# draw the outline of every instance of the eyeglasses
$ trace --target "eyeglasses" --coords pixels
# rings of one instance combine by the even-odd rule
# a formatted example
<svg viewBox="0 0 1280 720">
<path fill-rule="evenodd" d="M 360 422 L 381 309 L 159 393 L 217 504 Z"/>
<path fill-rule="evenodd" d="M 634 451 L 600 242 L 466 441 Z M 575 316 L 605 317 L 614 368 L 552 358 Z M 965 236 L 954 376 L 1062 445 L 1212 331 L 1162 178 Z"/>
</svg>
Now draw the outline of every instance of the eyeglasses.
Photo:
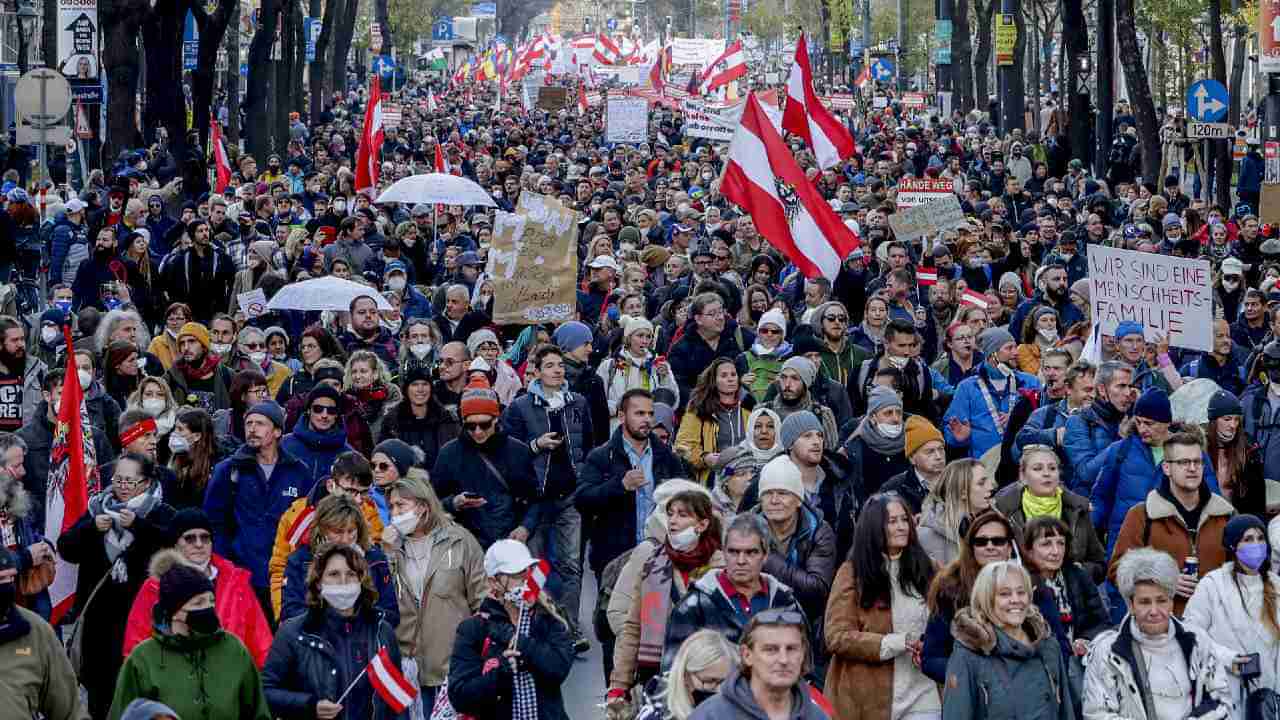
<svg viewBox="0 0 1280 720">
<path fill-rule="evenodd" d="M 326 405 L 313 405 L 310 411 L 314 414 L 330 415 L 334 416 L 338 415 L 338 409 L 336 406 Z"/>
<path fill-rule="evenodd" d="M 117 475 L 112 480 L 112 484 L 124 488 L 135 488 L 145 483 L 146 479 L 141 477 L 137 478 L 133 478 Z"/>
<path fill-rule="evenodd" d="M 1168 464 L 1176 466 L 1184 470 L 1194 469 L 1203 467 L 1204 463 L 1203 458 L 1187 458 L 1189 459 L 1165 460 Z"/>
<path fill-rule="evenodd" d="M 779 335 L 783 334 L 781 330 L 775 328 L 769 327 L 766 327 L 758 329 L 757 334 Z"/>
<path fill-rule="evenodd" d="M 841 315 L 826 315 L 822 318 L 826 321 L 836 323 L 848 323 L 848 317 Z"/>
<path fill-rule="evenodd" d="M 212 535 L 207 532 L 193 532 L 182 535 L 180 539 L 185 543 L 192 545 L 206 545 L 211 543 L 212 539 Z"/>
<path fill-rule="evenodd" d="M 463 422 L 463 428 L 466 432 L 470 433 L 478 431 L 486 431 L 493 427 L 494 423 L 493 419 L 488 421 L 480 422 Z"/>
<path fill-rule="evenodd" d="M 991 546 L 1004 547 L 1009 544 L 1010 538 L 1006 536 L 977 536 L 972 540 L 971 545 L 976 548 Z"/>
<path fill-rule="evenodd" d="M 395 466 L 391 463 L 383 461 L 377 462 L 371 462 L 371 467 L 376 470 L 384 470 L 382 471 L 393 469 Z"/>
</svg>

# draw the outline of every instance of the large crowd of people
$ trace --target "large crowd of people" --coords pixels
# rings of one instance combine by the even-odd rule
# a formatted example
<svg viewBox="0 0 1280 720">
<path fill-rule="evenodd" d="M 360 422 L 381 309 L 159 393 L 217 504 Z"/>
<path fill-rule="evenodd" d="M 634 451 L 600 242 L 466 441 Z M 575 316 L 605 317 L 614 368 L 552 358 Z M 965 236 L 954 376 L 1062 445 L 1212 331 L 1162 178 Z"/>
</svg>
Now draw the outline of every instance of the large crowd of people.
<svg viewBox="0 0 1280 720">
<path fill-rule="evenodd" d="M 127 153 L 80 188 L 24 186 L 24 171 L 5 170 L 0 226 L 0 275 L 22 265 L 24 249 L 40 248 L 48 292 L 35 312 L 0 315 L 0 718 L 218 718 L 574 720 L 563 695 L 567 677 L 594 644 L 601 649 L 596 718 L 656 720 L 740 718 L 875 720 L 1270 720 L 1280 675 L 1280 420 L 1280 240 L 1247 200 L 1225 208 L 1188 196 L 1182 172 L 1144 180 L 1069 158 L 1065 133 L 1002 132 L 979 114 L 942 116 L 901 106 L 846 115 L 859 153 L 825 170 L 797 137 L 791 147 L 814 187 L 861 241 L 832 278 L 804 276 L 720 190 L 727 146 L 684 135 L 680 111 L 654 106 L 648 143 L 606 144 L 601 108 L 542 110 L 475 89 L 414 82 L 402 91 L 403 125 L 385 129 L 377 185 L 357 190 L 353 163 L 366 94 L 361 88 L 329 97 L 316 123 L 294 118 L 288 148 L 263 159 L 236 151 L 226 191 L 184 186 L 163 143 Z M 1214 271 L 1212 351 L 1188 351 L 1130 320 L 1092 347 L 1087 256 L 1092 245 L 1208 259 Z M 495 222 L 527 193 L 549 196 L 577 212 L 577 306 L 571 318 L 532 326 L 496 323 L 489 265 Z M 46 522 L 65 439 L 59 408 L 78 384 L 96 461 L 84 513 L 55 535 Z M 967 219 L 963 226 L 899 242 L 890 224 L 898 184 L 906 177 L 950 178 Z M 497 208 L 373 202 L 392 181 L 437 169 L 437 158 L 487 191 Z M 247 311 L 240 294 L 261 290 L 268 300 L 290 285 L 329 275 L 368 287 L 342 309 Z M 405 708 L 372 681 L 376 662 L 391 662 L 417 697 Z M 58 559 L 79 568 L 72 608 L 54 608 Z M 1205 401 L 1192 413 L 1177 391 L 1195 384 Z"/>
</svg>

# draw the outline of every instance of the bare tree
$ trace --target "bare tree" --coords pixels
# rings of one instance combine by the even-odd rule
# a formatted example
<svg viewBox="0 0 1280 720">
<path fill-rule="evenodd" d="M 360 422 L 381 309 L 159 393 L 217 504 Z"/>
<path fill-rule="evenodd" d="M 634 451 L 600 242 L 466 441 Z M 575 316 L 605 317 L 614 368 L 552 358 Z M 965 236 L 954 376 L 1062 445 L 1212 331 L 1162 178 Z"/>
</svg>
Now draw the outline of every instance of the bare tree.
<svg viewBox="0 0 1280 720">
<path fill-rule="evenodd" d="M 1156 116 L 1147 73 L 1138 47 L 1135 10 L 1135 0 L 1115 0 L 1116 36 L 1119 49 L 1119 57 L 1125 76 L 1131 107 L 1135 117 L 1142 161 L 1141 173 L 1144 178 L 1153 179 L 1158 177 L 1161 159 L 1158 121 Z"/>
<path fill-rule="evenodd" d="M 970 0 L 955 0 L 953 10 L 952 59 L 953 85 L 956 96 L 955 106 L 966 113 L 975 107 L 973 59 L 969 16 Z"/>
</svg>

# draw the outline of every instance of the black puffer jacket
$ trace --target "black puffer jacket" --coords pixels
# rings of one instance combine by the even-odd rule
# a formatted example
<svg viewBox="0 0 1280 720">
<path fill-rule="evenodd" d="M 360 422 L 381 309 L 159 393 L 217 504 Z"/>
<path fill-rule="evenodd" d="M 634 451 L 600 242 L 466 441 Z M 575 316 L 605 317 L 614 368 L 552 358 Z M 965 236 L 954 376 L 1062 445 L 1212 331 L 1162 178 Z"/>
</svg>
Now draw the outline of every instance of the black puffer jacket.
<svg viewBox="0 0 1280 720">
<path fill-rule="evenodd" d="M 712 629 L 722 633 L 731 644 L 737 645 L 749 619 L 734 606 L 736 601 L 727 595 L 719 579 L 724 569 L 712 569 L 696 581 L 685 596 L 672 610 L 667 623 L 661 667 L 663 672 L 669 671 L 678 649 L 689 636 L 701 629 Z M 790 587 L 765 572 L 760 579 L 767 589 L 768 609 L 789 609 L 804 613 Z"/>
<path fill-rule="evenodd" d="M 459 437 L 461 428 L 460 421 L 455 412 L 444 407 L 433 397 L 428 401 L 426 417 L 420 419 L 413 416 L 408 399 L 403 399 L 390 408 L 383 420 L 377 443 L 393 438 L 402 440 L 407 443 L 422 450 L 424 454 L 423 466 L 428 468 L 433 467 L 441 449 L 449 442 Z"/>
<path fill-rule="evenodd" d="M 393 629 L 376 609 L 361 609 L 352 618 L 343 618 L 330 608 L 313 608 L 282 623 L 274 639 L 262 672 L 262 681 L 268 704 L 274 716 L 286 720 L 310 720 L 315 717 L 315 706 L 320 699 L 335 701 L 365 668 L 372 657 L 385 647 L 396 667 L 400 666 L 401 654 Z M 393 712 L 366 681 L 360 680 L 342 702 L 344 709 L 338 716 L 339 720 L 389 720 L 408 716 Z"/>
<path fill-rule="evenodd" d="M 509 663 L 503 656 L 516 631 L 503 605 L 493 598 L 486 598 L 477 614 L 463 622 L 458 628 L 449 667 L 448 692 L 451 703 L 457 712 L 492 720 L 505 720 L 513 717 L 514 676 Z M 538 606 L 531 621 L 530 634 L 518 638 L 516 647 L 521 654 L 521 666 L 534 677 L 539 720 L 568 720 L 560 690 L 573 667 L 574 653 L 567 625 Z"/>
<path fill-rule="evenodd" d="M 533 459 L 529 448 L 498 430 L 482 445 L 477 445 L 470 435 L 464 434 L 442 448 L 431 472 L 431 480 L 437 494 L 446 508 L 486 549 L 497 540 L 506 538 L 516 527 L 525 527 L 532 535 L 541 520 L 542 508 L 533 471 Z M 487 502 L 483 507 L 454 512 L 454 496 L 464 490 L 482 496 Z M 497 474 L 489 468 L 489 462 L 497 470 Z"/>
</svg>

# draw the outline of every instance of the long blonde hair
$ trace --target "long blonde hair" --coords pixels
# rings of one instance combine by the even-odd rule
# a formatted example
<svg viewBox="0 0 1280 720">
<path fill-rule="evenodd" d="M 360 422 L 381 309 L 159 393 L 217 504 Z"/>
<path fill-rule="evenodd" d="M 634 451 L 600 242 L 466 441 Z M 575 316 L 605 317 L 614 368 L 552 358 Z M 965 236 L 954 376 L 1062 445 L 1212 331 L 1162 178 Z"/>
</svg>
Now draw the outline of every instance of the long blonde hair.
<svg viewBox="0 0 1280 720">
<path fill-rule="evenodd" d="M 732 669 L 736 669 L 740 662 L 738 650 L 720 632 L 704 628 L 689 636 L 681 645 L 673 659 L 668 676 L 665 699 L 672 720 L 686 720 L 694 711 L 691 694 L 685 678 L 686 674 L 701 672 L 723 659 L 728 660 Z"/>
<path fill-rule="evenodd" d="M 974 514 L 970 501 L 969 494 L 974 472 L 981 468 L 985 473 L 985 467 L 978 461 L 969 457 L 948 462 L 942 473 L 931 496 L 934 502 L 941 503 L 943 508 L 942 515 L 946 529 L 951 531 L 956 539 L 961 539 L 960 526 L 965 517 L 970 517 Z"/>
</svg>

